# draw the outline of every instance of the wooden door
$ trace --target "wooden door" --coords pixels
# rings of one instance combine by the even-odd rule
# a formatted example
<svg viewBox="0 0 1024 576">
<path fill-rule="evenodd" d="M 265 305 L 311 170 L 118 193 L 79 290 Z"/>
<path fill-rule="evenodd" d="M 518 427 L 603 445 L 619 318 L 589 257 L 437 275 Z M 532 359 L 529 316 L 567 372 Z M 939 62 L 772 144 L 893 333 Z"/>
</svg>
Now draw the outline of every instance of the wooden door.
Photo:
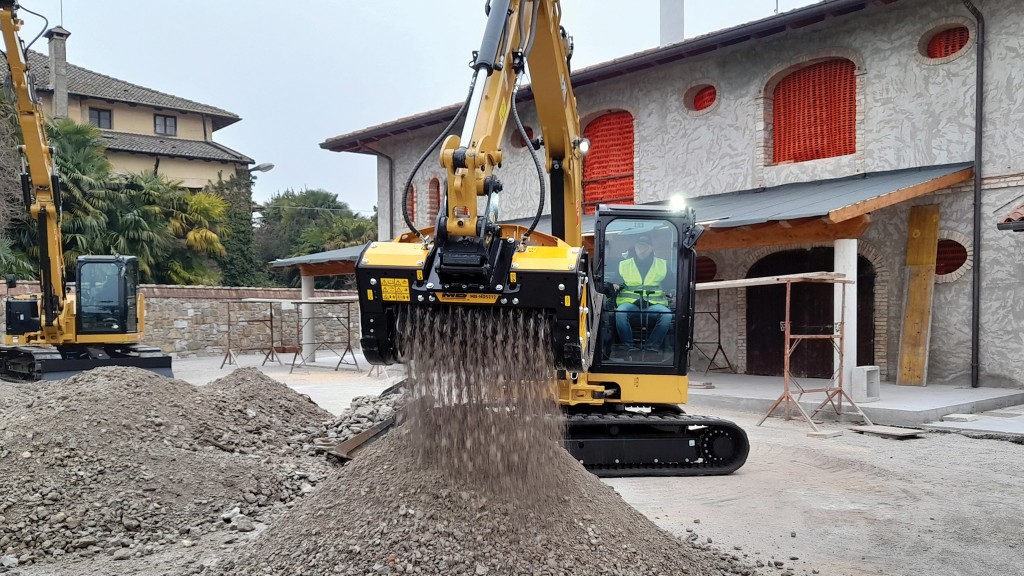
<svg viewBox="0 0 1024 576">
<path fill-rule="evenodd" d="M 747 374 L 781 376 L 783 371 L 784 334 L 780 327 L 785 318 L 785 285 L 771 285 L 747 288 Z M 791 305 L 792 333 L 797 334 L 831 334 L 833 330 L 833 284 L 794 283 L 792 288 Z M 834 266 L 833 248 L 821 248 L 789 250 L 769 255 L 751 267 L 748 277 L 756 277 L 831 270 Z M 856 320 L 858 327 L 857 360 L 860 365 L 873 363 L 873 304 L 874 272 L 869 260 L 858 257 L 858 312 Z M 833 346 L 829 340 L 804 340 L 797 345 L 791 357 L 792 374 L 797 377 L 830 378 L 833 374 Z"/>
</svg>

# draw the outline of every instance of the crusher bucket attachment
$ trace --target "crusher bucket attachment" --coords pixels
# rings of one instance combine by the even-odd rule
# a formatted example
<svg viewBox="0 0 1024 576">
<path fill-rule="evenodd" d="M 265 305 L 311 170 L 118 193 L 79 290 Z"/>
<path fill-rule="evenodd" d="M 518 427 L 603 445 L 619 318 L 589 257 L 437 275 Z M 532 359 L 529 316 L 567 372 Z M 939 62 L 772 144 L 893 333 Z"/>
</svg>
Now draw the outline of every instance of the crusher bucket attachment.
<svg viewBox="0 0 1024 576">
<path fill-rule="evenodd" d="M 600 302 L 591 282 L 590 263 L 586 252 L 552 236 L 534 232 L 527 246 L 521 241 L 525 228 L 502 224 L 487 238 L 472 236 L 453 238 L 444 243 L 423 243 L 413 234 L 405 234 L 393 241 L 370 242 L 363 250 L 356 267 L 362 337 L 360 341 L 363 353 L 370 363 L 386 365 L 399 362 L 398 324 L 404 308 L 454 306 L 543 310 L 551 328 L 551 343 L 557 368 L 571 372 L 586 372 L 593 354 L 593 345 Z"/>
</svg>

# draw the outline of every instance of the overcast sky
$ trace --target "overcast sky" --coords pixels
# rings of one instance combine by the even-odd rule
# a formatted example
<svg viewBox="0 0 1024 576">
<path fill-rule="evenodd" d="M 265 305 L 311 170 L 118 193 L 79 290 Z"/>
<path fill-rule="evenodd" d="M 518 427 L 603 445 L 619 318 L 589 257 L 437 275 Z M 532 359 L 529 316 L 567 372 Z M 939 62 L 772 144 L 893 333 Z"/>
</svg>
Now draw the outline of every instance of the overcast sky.
<svg viewBox="0 0 1024 576">
<path fill-rule="evenodd" d="M 243 120 L 214 134 L 215 140 L 260 162 L 274 163 L 274 170 L 259 175 L 253 197 L 260 202 L 285 189 L 321 188 L 337 194 L 354 209 L 369 214 L 376 200 L 376 159 L 365 155 L 332 153 L 318 148 L 328 138 L 461 101 L 471 76 L 467 64 L 479 43 L 485 21 L 482 0 L 295 0 L 289 2 L 257 0 L 63 0 L 63 18 L 60 0 L 23 0 L 22 5 L 69 29 L 68 60 L 73 64 L 140 85 L 231 111 Z M 563 24 L 576 41 L 573 65 L 577 69 L 657 46 L 659 42 L 659 0 L 563 0 Z M 772 15 L 776 0 L 691 0 L 686 3 L 685 32 L 690 37 Z M 22 11 L 26 24 L 21 36 L 28 43 L 42 27 L 42 20 Z M 813 0 L 778 0 L 780 12 L 809 4 Z M 39 39 L 32 49 L 46 53 L 46 39 Z"/>
</svg>

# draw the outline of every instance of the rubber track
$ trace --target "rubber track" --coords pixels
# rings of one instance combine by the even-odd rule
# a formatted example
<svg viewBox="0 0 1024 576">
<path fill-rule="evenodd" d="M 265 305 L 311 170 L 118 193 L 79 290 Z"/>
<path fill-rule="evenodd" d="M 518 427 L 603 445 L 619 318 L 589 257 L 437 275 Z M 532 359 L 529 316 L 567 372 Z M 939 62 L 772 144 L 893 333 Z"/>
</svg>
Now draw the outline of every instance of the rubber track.
<svg viewBox="0 0 1024 576">
<path fill-rule="evenodd" d="M 727 475 L 738 469 L 745 463 L 750 448 L 745 431 L 734 423 L 717 417 L 686 414 L 650 414 L 626 412 L 613 414 L 568 414 L 567 419 L 568 443 L 582 438 L 573 438 L 573 428 L 600 426 L 618 426 L 620 431 L 615 437 L 632 442 L 643 442 L 647 438 L 639 437 L 630 440 L 628 429 L 632 427 L 680 427 L 676 435 L 681 443 L 694 438 L 706 438 L 727 433 L 737 445 L 732 457 L 717 462 L 704 457 L 698 462 L 680 462 L 621 465 L 584 465 L 590 471 L 600 477 Z M 697 430 L 690 430 L 694 427 L 702 427 Z"/>
</svg>

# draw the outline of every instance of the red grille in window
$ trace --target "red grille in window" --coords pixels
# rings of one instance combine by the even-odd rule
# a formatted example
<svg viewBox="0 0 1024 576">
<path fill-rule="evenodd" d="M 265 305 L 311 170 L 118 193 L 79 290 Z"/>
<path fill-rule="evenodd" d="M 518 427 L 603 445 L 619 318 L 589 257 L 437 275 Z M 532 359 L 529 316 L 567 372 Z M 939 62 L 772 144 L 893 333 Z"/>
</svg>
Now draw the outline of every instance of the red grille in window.
<svg viewBox="0 0 1024 576">
<path fill-rule="evenodd" d="M 938 243 L 937 251 L 936 274 L 941 275 L 948 274 L 956 271 L 966 263 L 968 256 L 967 249 L 961 244 L 953 240 L 945 239 L 941 239 Z"/>
<path fill-rule="evenodd" d="M 628 112 L 614 112 L 602 116 L 589 123 L 583 134 L 591 143 L 590 150 L 584 162 L 583 185 L 584 213 L 593 214 L 598 203 L 634 204 L 634 177 L 633 173 L 634 153 L 634 141 L 633 118 Z"/>
<path fill-rule="evenodd" d="M 431 225 L 435 224 L 440 204 L 440 186 L 438 178 L 432 178 L 429 183 L 428 196 L 428 224 Z"/>
<path fill-rule="evenodd" d="M 707 109 L 714 103 L 717 97 L 717 92 L 714 86 L 706 86 L 698 91 L 694 97 L 693 108 L 696 111 Z"/>
<path fill-rule="evenodd" d="M 407 212 L 409 216 L 410 221 L 414 223 L 416 222 L 416 211 L 415 190 L 414 186 L 410 186 L 408 190 L 408 194 L 406 204 Z"/>
<path fill-rule="evenodd" d="M 774 128 L 773 157 L 775 163 L 791 161 L 797 162 L 839 156 L 854 153 L 856 149 L 856 133 L 855 129 L 856 101 L 855 64 L 846 59 L 825 61 L 794 72 L 783 79 L 774 89 Z"/>
<path fill-rule="evenodd" d="M 697 283 L 713 281 L 717 273 L 717 265 L 714 260 L 706 256 L 698 256 L 696 263 L 696 281 Z"/>
<path fill-rule="evenodd" d="M 942 31 L 934 35 L 930 40 L 927 47 L 927 56 L 930 58 L 943 58 L 959 52 L 968 42 L 970 35 L 968 28 L 962 26 Z"/>
</svg>

